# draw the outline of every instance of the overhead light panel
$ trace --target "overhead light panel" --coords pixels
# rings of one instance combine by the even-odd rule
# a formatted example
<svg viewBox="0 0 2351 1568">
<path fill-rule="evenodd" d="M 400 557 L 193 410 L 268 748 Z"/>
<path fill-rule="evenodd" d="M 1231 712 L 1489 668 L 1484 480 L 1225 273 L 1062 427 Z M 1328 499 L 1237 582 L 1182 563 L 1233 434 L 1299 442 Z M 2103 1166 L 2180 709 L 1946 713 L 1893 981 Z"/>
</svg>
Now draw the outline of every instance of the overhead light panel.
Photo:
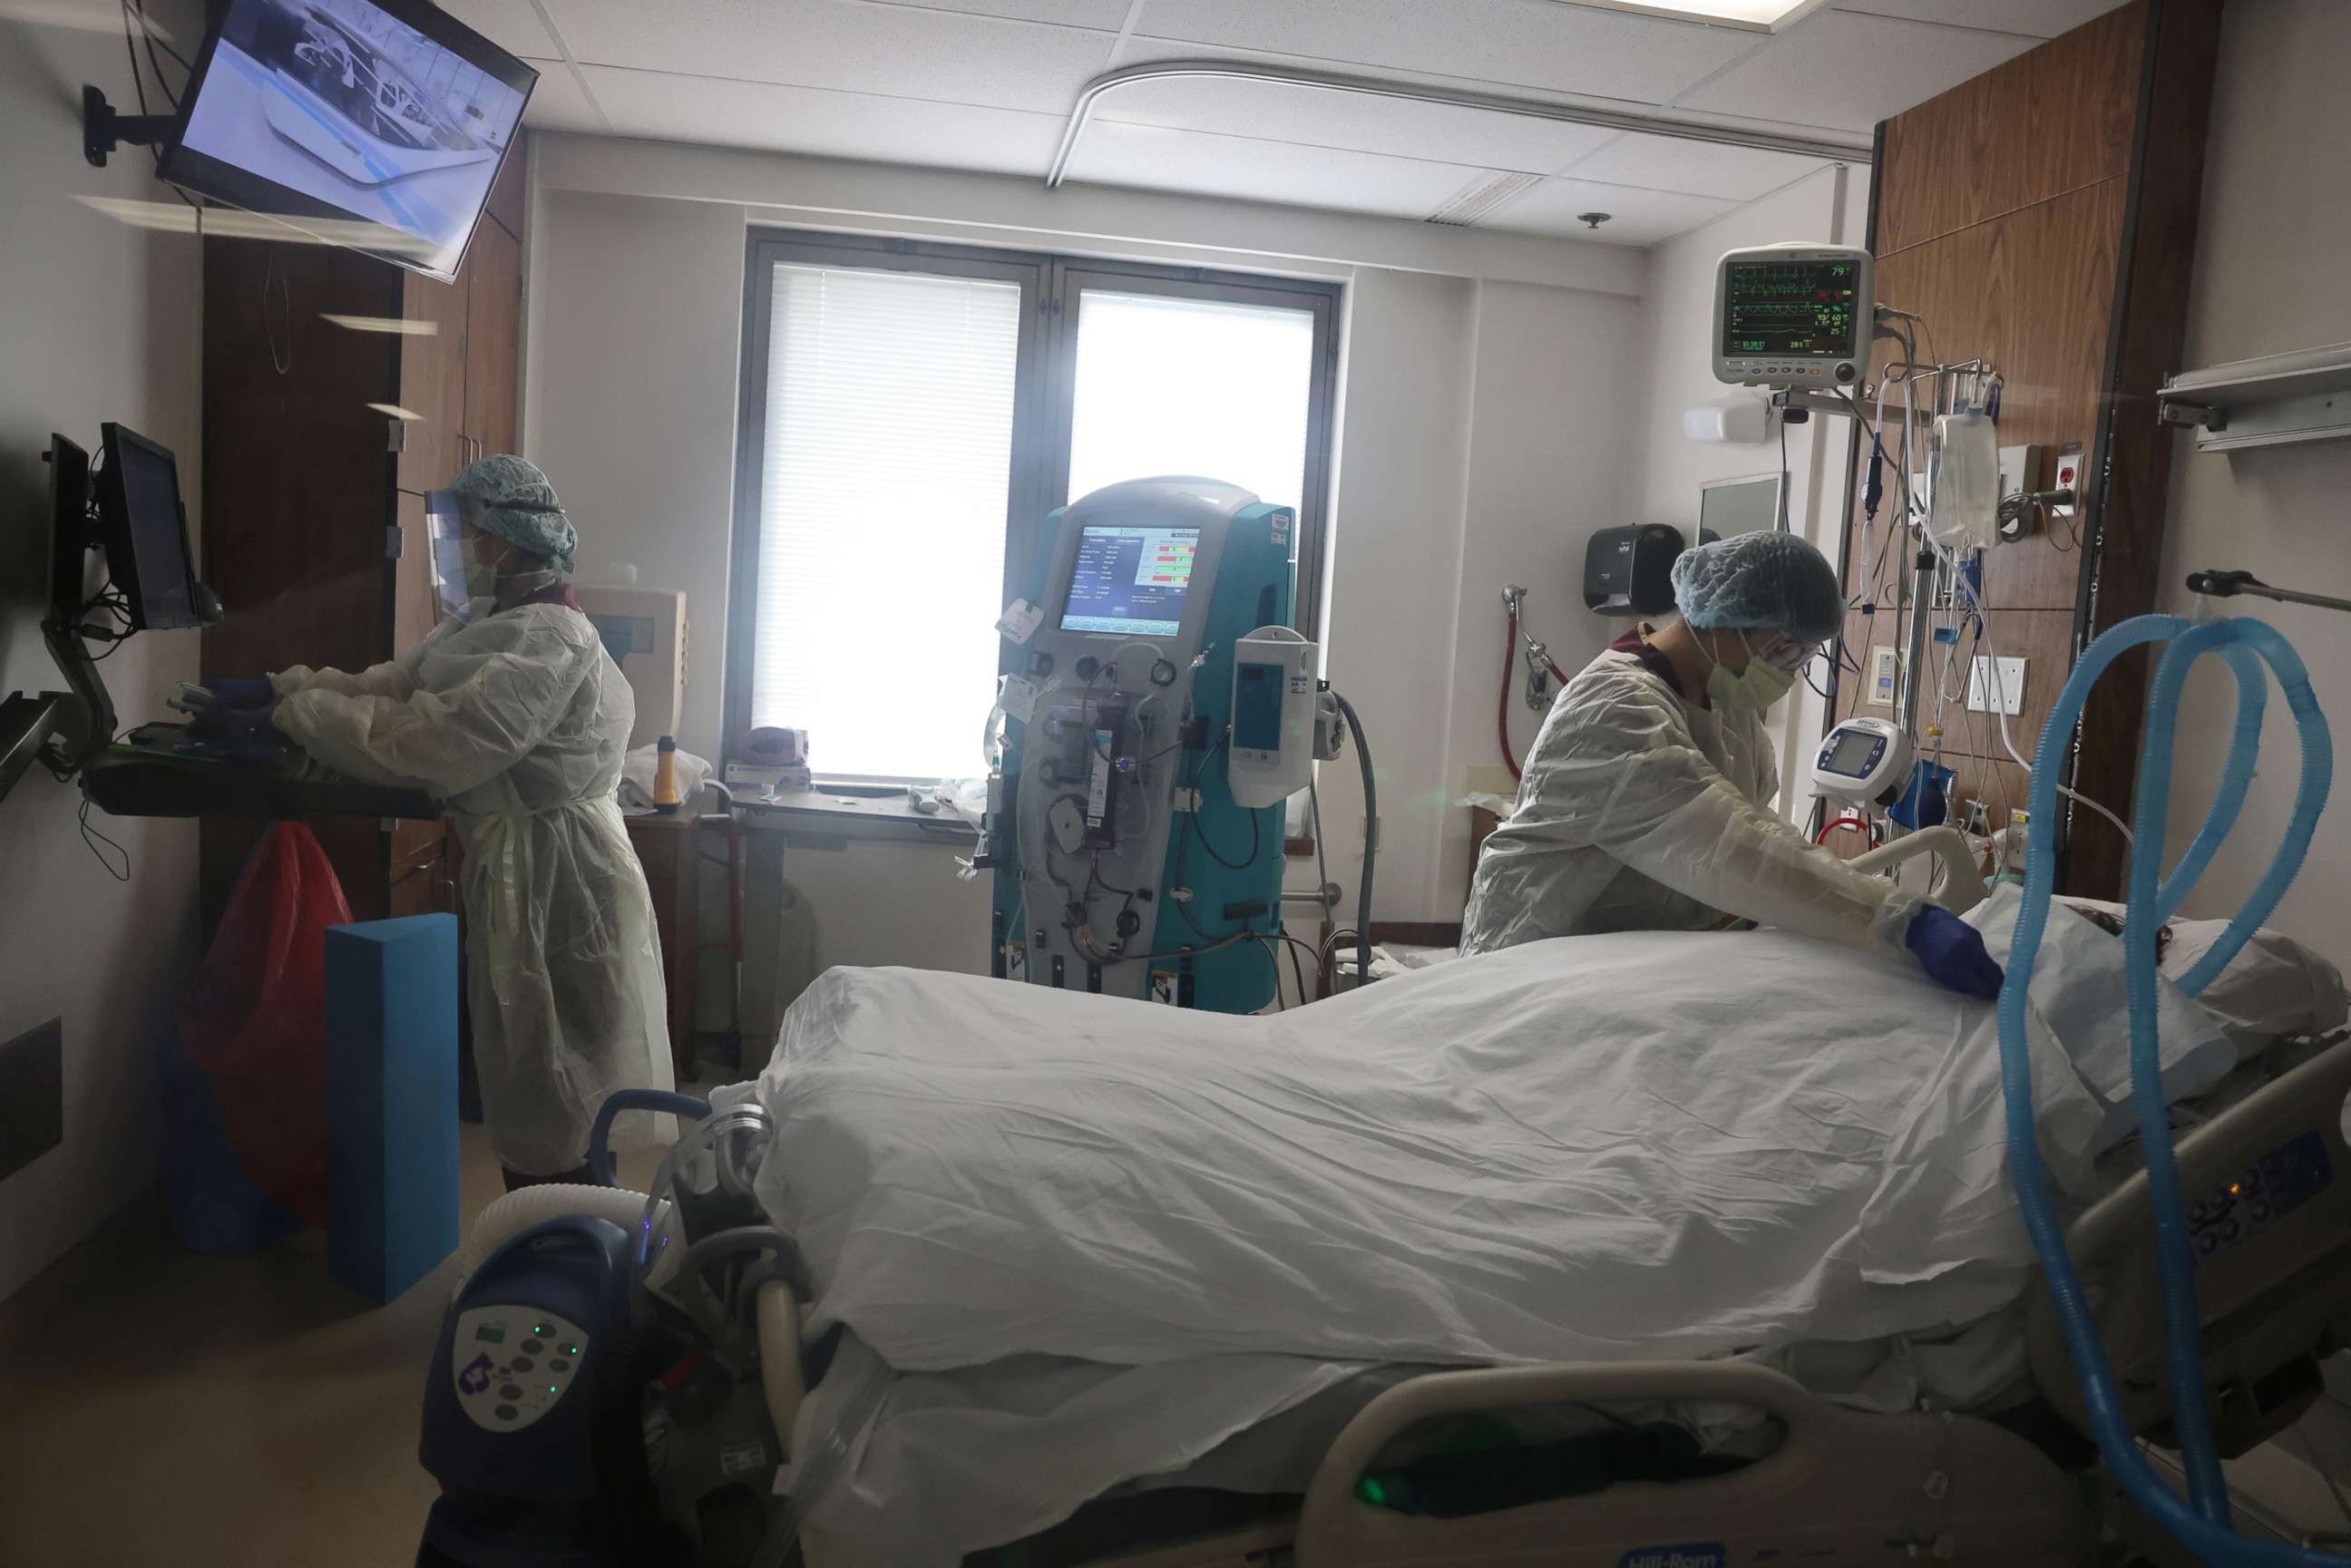
<svg viewBox="0 0 2351 1568">
<path fill-rule="evenodd" d="M 1778 32 L 1817 7 L 1824 0 L 1564 0 L 1564 3 L 1764 33 Z"/>
</svg>

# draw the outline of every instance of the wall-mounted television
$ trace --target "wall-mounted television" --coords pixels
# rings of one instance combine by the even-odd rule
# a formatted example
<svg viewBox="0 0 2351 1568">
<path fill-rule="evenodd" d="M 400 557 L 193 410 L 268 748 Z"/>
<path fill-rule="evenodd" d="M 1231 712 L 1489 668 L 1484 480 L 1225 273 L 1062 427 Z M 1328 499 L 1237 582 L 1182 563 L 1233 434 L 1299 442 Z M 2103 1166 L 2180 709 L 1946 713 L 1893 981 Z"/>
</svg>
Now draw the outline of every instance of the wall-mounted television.
<svg viewBox="0 0 2351 1568">
<path fill-rule="evenodd" d="M 304 230 L 444 280 L 454 279 L 495 180 L 513 144 L 538 72 L 422 0 L 225 0 L 196 61 L 162 164 L 163 177 L 193 193 L 243 209 L 278 216 Z"/>
</svg>

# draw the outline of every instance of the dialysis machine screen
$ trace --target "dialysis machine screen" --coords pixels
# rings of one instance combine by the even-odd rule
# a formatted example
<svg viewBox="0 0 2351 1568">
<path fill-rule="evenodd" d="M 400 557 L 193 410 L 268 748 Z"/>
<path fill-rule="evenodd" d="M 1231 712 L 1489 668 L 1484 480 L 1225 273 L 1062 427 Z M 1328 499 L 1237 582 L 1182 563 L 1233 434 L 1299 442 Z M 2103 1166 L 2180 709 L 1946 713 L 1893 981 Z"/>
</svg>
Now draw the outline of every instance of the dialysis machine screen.
<svg viewBox="0 0 2351 1568">
<path fill-rule="evenodd" d="M 1090 525 L 1081 530 L 1070 591 L 1059 627 L 1067 632 L 1172 637 L 1179 632 L 1200 534 L 1198 528 Z"/>
<path fill-rule="evenodd" d="M 165 179 L 249 211 L 283 215 L 298 226 L 445 280 L 454 277 L 537 79 L 537 72 L 434 8 L 404 0 L 229 0 L 195 71 L 182 129 L 163 164 Z"/>
<path fill-rule="evenodd" d="M 1857 354 L 1857 324 L 1871 306 L 1860 300 L 1857 269 L 1853 262 L 1830 260 L 1733 261 L 1727 268 L 1721 353 L 1726 358 L 1840 359 Z"/>
</svg>

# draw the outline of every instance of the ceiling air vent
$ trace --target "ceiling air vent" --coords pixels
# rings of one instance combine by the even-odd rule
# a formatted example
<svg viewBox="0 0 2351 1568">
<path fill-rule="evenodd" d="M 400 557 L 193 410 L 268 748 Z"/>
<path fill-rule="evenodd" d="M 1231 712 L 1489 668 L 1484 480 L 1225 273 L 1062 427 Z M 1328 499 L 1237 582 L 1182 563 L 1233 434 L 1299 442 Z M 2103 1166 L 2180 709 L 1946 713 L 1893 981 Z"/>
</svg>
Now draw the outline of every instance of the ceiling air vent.
<svg viewBox="0 0 2351 1568">
<path fill-rule="evenodd" d="M 1542 176 L 1531 172 L 1497 172 L 1471 183 L 1424 221 L 1447 226 L 1469 226 L 1491 212 L 1541 182 Z"/>
</svg>

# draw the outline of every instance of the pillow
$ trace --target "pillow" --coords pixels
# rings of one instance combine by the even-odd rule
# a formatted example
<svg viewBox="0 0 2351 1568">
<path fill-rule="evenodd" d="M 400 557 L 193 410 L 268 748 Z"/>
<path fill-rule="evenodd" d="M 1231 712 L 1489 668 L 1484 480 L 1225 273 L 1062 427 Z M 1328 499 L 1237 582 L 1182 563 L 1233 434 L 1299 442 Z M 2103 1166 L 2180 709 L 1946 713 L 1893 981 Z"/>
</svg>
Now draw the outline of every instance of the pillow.
<svg viewBox="0 0 2351 1568">
<path fill-rule="evenodd" d="M 2076 910 L 2053 900 L 2036 961 L 2031 1001 L 2088 1086 L 2108 1107 L 2094 1145 L 2099 1153 L 2126 1137 L 2137 1123 L 2132 1108 L 2128 1002 L 2125 945 Z M 2210 1089 L 2236 1064 L 2239 1053 L 2222 1019 L 2180 991 L 2165 971 L 2184 972 L 2176 963 L 2179 941 L 2174 938 L 2171 957 L 2158 972 L 2156 1013 L 2166 1103 L 2175 1103 Z M 1962 917 L 1978 928 L 1992 954 L 2005 964 L 2022 903 L 2022 889 L 2006 883 Z"/>
<path fill-rule="evenodd" d="M 2195 1000 L 2218 1019 L 2241 1056 L 2255 1056 L 2283 1037 L 2322 1035 L 2343 1027 L 2351 1014 L 2342 973 L 2332 962 L 2275 929 L 2262 926 Z M 2227 929 L 2228 921 L 2174 918 L 2169 924 L 2173 935 L 2159 958 L 2159 972 L 2175 978 L 2185 975 Z M 2063 902 L 2121 917 L 2126 906 L 2099 901 L 2071 899 Z"/>
</svg>

